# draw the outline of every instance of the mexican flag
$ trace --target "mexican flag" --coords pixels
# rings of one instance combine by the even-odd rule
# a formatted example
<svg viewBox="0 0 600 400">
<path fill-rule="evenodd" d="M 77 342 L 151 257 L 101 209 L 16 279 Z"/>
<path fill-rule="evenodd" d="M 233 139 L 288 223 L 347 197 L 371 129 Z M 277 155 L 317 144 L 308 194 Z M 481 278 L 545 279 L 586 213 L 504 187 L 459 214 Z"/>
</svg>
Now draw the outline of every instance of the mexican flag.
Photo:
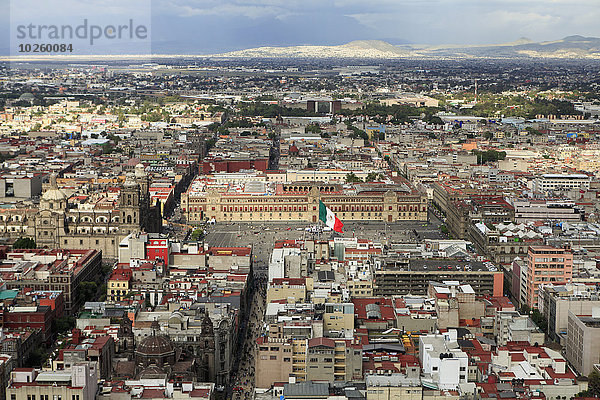
<svg viewBox="0 0 600 400">
<path fill-rule="evenodd" d="M 335 232 L 343 233 L 343 224 L 331 210 L 327 207 L 326 207 L 322 201 L 319 201 L 319 219 L 325 223 L 328 227 L 332 228 Z"/>
</svg>

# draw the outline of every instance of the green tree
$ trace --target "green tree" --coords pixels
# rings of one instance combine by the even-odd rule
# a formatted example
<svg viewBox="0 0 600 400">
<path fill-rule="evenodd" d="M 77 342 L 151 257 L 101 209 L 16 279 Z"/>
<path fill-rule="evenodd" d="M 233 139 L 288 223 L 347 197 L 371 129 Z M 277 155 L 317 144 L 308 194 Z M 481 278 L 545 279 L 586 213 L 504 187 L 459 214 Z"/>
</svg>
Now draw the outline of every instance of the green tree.
<svg viewBox="0 0 600 400">
<path fill-rule="evenodd" d="M 44 364 L 48 357 L 48 354 L 42 346 L 39 346 L 34 349 L 31 352 L 28 359 L 25 361 L 24 366 L 27 367 L 35 367 L 39 368 Z"/>
<path fill-rule="evenodd" d="M 600 397 L 600 373 L 594 370 L 588 376 L 588 384 L 587 395 L 589 396 L 596 397 Z"/>
<path fill-rule="evenodd" d="M 96 282 L 90 281 L 84 281 L 80 283 L 79 288 L 79 295 L 83 300 L 85 302 L 93 300 L 96 296 L 98 290 L 98 286 Z"/>
<path fill-rule="evenodd" d="M 191 235 L 191 239 L 195 241 L 200 241 L 204 239 L 204 231 L 202 228 L 198 228 L 194 230 Z"/>
<path fill-rule="evenodd" d="M 588 375 L 588 386 L 587 390 L 581 392 L 576 395 L 576 397 L 589 397 L 600 398 L 600 374 L 595 370 Z"/>
<path fill-rule="evenodd" d="M 504 160 L 506 157 L 506 152 L 502 151 L 498 151 L 492 149 L 485 151 L 473 150 L 472 154 L 476 155 L 478 164 L 485 164 L 489 162 L 495 162 L 499 160 Z"/>
<path fill-rule="evenodd" d="M 67 333 L 71 331 L 75 327 L 76 321 L 75 317 L 71 316 L 61 316 L 63 317 L 54 318 L 52 321 L 52 332 L 55 334 L 63 333 Z"/>
<path fill-rule="evenodd" d="M 31 238 L 26 237 L 24 238 L 20 238 L 16 240 L 13 244 L 13 248 L 16 249 L 33 249 L 37 248 L 35 240 Z"/>
<path fill-rule="evenodd" d="M 354 183 L 363 182 L 361 178 L 358 177 L 352 172 L 346 175 L 346 182 L 349 183 Z"/>
<path fill-rule="evenodd" d="M 214 147 L 216 143 L 216 139 L 212 138 L 206 140 L 205 144 L 206 146 L 206 150 L 207 152 Z"/>
<path fill-rule="evenodd" d="M 531 318 L 534 323 L 545 333 L 547 333 L 548 327 L 548 323 L 544 315 L 537 309 L 533 309 L 530 315 Z"/>
<path fill-rule="evenodd" d="M 369 173 L 368 173 L 365 179 L 365 182 L 373 182 L 379 180 L 383 178 L 383 175 L 379 173 L 371 172 Z"/>
<path fill-rule="evenodd" d="M 321 133 L 322 130 L 319 125 L 315 124 L 310 124 L 305 127 L 305 133 L 315 133 L 317 134 Z"/>
</svg>

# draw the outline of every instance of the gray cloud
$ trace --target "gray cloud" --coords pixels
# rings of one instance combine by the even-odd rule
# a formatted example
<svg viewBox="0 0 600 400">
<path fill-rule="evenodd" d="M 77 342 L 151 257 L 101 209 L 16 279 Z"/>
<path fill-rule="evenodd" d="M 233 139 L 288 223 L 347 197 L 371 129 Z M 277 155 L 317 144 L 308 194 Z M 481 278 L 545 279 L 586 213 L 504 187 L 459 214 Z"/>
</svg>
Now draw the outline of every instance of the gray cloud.
<svg viewBox="0 0 600 400">
<path fill-rule="evenodd" d="M 52 18 L 66 19 L 89 12 L 97 18 L 111 19 L 116 16 L 144 14 L 151 8 L 152 14 L 152 37 L 156 47 L 161 53 L 171 48 L 179 51 L 200 52 L 215 52 L 266 45 L 322 44 L 339 44 L 358 39 L 383 39 L 399 43 L 425 43 L 438 44 L 447 43 L 474 44 L 510 42 L 521 37 L 527 37 L 537 41 L 558 39 L 569 35 L 600 36 L 600 13 L 599 0 L 313 0 L 48 0 L 0 0 L 0 5 L 13 5 L 10 15 L 37 19 Z"/>
</svg>

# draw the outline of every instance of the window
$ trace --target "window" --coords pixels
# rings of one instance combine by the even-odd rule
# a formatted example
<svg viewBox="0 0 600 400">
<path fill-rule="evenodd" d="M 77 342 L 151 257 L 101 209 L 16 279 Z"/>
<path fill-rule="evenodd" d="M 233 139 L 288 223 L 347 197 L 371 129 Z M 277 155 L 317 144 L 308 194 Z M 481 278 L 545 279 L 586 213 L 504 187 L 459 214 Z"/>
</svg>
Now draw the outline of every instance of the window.
<svg viewBox="0 0 600 400">
<path fill-rule="evenodd" d="M 271 355 L 270 358 L 270 360 L 277 360 L 277 356 L 275 355 Z"/>
</svg>

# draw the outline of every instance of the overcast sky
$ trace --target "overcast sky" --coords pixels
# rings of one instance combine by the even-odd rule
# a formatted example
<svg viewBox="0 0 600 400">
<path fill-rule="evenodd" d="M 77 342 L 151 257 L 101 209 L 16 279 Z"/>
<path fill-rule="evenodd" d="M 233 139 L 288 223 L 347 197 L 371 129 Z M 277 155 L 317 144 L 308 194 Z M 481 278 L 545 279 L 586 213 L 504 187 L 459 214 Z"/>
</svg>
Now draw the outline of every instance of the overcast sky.
<svg viewBox="0 0 600 400">
<path fill-rule="evenodd" d="M 271 45 L 320 44 L 324 45 L 339 44 L 361 39 L 382 39 L 392 43 L 467 44 L 504 43 L 526 37 L 536 41 L 553 40 L 571 35 L 600 36 L 600 0 L 152 0 L 152 41 L 156 52 L 212 53 L 251 47 Z M 63 19 L 84 14 L 88 9 L 94 18 L 129 15 L 134 18 L 140 9 L 139 1 L 121 0 L 0 0 L 0 3 L 19 4 L 11 9 L 12 14 L 29 15 L 41 14 L 49 20 L 55 17 Z M 60 6 L 48 6 L 42 13 L 39 5 L 57 2 Z"/>
</svg>

